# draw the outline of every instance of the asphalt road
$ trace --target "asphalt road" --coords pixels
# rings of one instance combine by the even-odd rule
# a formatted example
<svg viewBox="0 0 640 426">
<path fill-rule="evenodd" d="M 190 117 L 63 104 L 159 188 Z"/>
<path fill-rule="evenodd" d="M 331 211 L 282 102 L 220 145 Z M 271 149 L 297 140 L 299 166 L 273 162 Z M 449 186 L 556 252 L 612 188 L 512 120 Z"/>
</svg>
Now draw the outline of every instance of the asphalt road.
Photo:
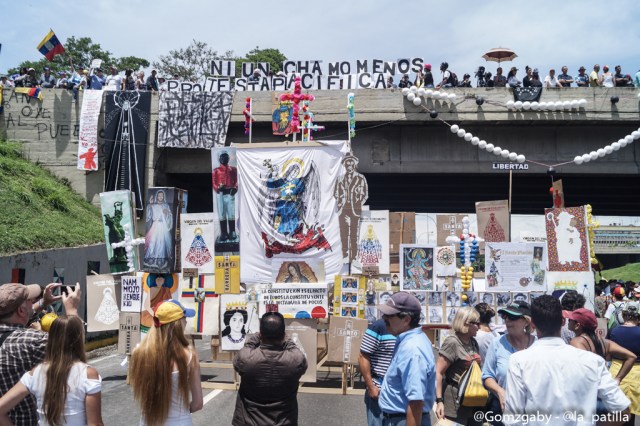
<svg viewBox="0 0 640 426">
<path fill-rule="evenodd" d="M 125 356 L 117 354 L 115 345 L 90 352 L 88 362 L 97 369 L 102 377 L 102 414 L 105 425 L 139 425 L 139 411 L 133 398 L 130 387 L 126 383 L 127 366 L 120 366 Z M 298 393 L 299 409 L 299 424 L 303 426 L 309 425 L 328 426 L 336 425 L 365 426 L 366 422 L 363 399 L 363 395 L 341 395 Z M 204 389 L 204 409 L 192 415 L 194 425 L 230 425 L 235 405 L 236 391 Z M 228 368 L 202 368 L 202 381 L 232 382 L 233 369 Z M 330 372 L 319 373 L 323 385 L 340 388 L 340 372 L 337 367 Z M 196 340 L 201 359 L 205 360 L 210 357 L 208 345 Z M 356 385 L 362 389 L 362 382 Z"/>
</svg>

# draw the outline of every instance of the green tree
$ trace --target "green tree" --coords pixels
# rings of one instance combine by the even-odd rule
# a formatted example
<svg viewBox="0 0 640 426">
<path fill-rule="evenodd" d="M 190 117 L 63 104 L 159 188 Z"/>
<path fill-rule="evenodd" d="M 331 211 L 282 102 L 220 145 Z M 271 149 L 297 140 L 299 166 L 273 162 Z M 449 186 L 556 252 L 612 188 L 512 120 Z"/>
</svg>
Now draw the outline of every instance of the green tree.
<svg viewBox="0 0 640 426">
<path fill-rule="evenodd" d="M 150 63 L 146 59 L 140 58 L 133 56 L 129 56 L 123 57 L 115 60 L 115 64 L 118 70 L 125 70 L 130 69 L 135 72 L 141 69 L 141 68 L 145 68 L 149 67 Z"/>
<path fill-rule="evenodd" d="M 219 55 L 217 51 L 212 48 L 205 42 L 198 41 L 194 39 L 188 47 L 175 50 L 170 50 L 167 55 L 160 55 L 159 60 L 152 63 L 153 67 L 159 71 L 160 75 L 170 78 L 174 75 L 178 75 L 181 79 L 186 80 L 197 81 L 203 78 L 211 75 L 211 61 L 216 60 L 236 60 L 233 55 L 233 51 L 226 51 L 223 55 Z"/>
<path fill-rule="evenodd" d="M 261 62 L 265 62 L 270 64 L 270 70 L 274 73 L 281 71 L 283 62 L 287 60 L 287 57 L 277 49 L 272 48 L 260 49 L 258 45 L 254 49 L 247 53 L 244 59 L 245 61 L 255 63 Z"/>
</svg>

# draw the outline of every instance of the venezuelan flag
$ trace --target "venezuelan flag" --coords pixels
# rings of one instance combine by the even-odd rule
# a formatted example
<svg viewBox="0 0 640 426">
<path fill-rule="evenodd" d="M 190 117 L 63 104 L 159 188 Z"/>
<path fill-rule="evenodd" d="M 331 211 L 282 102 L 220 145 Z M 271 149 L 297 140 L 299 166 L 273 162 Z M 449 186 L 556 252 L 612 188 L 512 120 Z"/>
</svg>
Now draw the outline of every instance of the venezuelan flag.
<svg viewBox="0 0 640 426">
<path fill-rule="evenodd" d="M 19 93 L 27 95 L 33 98 L 35 98 L 41 101 L 43 100 L 43 97 L 40 88 L 16 88 L 14 89 L 15 93 Z"/>
<path fill-rule="evenodd" d="M 58 39 L 54 32 L 51 29 L 36 48 L 51 62 L 56 55 L 66 52 L 63 46 Z"/>
</svg>

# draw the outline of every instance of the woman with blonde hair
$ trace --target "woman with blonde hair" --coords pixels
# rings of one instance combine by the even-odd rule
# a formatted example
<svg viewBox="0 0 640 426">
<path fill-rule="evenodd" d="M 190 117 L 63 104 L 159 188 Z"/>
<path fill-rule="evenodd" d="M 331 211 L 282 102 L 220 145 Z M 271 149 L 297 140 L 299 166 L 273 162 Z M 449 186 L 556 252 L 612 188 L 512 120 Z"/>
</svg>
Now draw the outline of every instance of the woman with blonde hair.
<svg viewBox="0 0 640 426">
<path fill-rule="evenodd" d="M 194 348 L 190 346 L 184 334 L 187 317 L 193 317 L 196 312 L 192 309 L 187 309 L 177 300 L 167 300 L 158 304 L 154 312 L 154 325 L 150 330 L 149 334 L 132 353 L 129 377 L 132 386 L 134 398 L 141 408 L 141 425 L 152 426 L 166 425 L 177 426 L 185 426 L 192 425 L 191 414 L 203 408 L 203 398 L 200 377 L 200 370 L 198 357 Z"/>
<path fill-rule="evenodd" d="M 475 336 L 480 326 L 480 315 L 473 307 L 463 307 L 458 310 L 453 320 L 452 327 L 454 334 L 449 335 L 442 344 L 436 364 L 436 414 L 439 419 L 446 418 L 462 425 L 470 425 L 481 424 L 473 418 L 474 408 L 460 406 L 457 402 L 458 384 L 460 379 L 471 365 L 473 361 L 482 362 Z"/>
<path fill-rule="evenodd" d="M 506 334 L 493 341 L 487 350 L 483 366 L 482 377 L 485 388 L 490 391 L 490 398 L 488 404 L 489 409 L 498 415 L 504 411 L 506 380 L 510 354 L 526 349 L 536 340 L 532 335 L 531 314 L 529 303 L 522 301 L 515 301 L 507 306 L 498 310 L 506 325 Z M 496 421 L 491 424 L 503 424 Z"/>
<path fill-rule="evenodd" d="M 84 425 L 99 426 L 103 425 L 101 414 L 101 378 L 95 369 L 86 364 L 86 357 L 84 349 L 84 324 L 77 316 L 57 317 L 52 323 L 49 332 L 44 361 L 29 372 L 25 373 L 18 383 L 0 399 L 0 424 L 12 424 L 7 413 L 21 401 L 30 394 L 36 397 L 37 411 L 40 425 L 53 425 L 79 426 Z"/>
</svg>

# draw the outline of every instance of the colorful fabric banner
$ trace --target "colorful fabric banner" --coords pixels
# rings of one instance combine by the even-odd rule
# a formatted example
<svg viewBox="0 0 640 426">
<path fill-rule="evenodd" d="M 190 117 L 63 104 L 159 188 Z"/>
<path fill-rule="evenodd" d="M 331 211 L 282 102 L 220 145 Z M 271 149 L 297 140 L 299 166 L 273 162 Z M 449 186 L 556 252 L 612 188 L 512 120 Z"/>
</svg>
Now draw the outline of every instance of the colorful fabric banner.
<svg viewBox="0 0 640 426">
<path fill-rule="evenodd" d="M 241 263 L 241 282 L 267 283 L 271 281 L 271 260 L 274 256 L 299 259 L 324 259 L 326 281 L 333 281 L 334 275 L 339 274 L 342 266 L 342 252 L 339 221 L 333 192 L 342 166 L 341 161 L 347 150 L 345 141 L 332 141 L 314 145 L 304 144 L 287 149 L 277 148 L 253 148 L 237 149 L 239 180 L 239 208 L 242 231 L 240 235 Z"/>
<path fill-rule="evenodd" d="M 88 90 L 83 92 L 79 129 L 78 158 L 77 168 L 81 170 L 93 171 L 98 170 L 98 125 L 102 100 L 103 90 Z"/>
<path fill-rule="evenodd" d="M 62 44 L 57 37 L 53 30 L 50 30 L 37 47 L 38 51 L 44 55 L 51 62 L 56 55 L 66 52 Z"/>
</svg>

